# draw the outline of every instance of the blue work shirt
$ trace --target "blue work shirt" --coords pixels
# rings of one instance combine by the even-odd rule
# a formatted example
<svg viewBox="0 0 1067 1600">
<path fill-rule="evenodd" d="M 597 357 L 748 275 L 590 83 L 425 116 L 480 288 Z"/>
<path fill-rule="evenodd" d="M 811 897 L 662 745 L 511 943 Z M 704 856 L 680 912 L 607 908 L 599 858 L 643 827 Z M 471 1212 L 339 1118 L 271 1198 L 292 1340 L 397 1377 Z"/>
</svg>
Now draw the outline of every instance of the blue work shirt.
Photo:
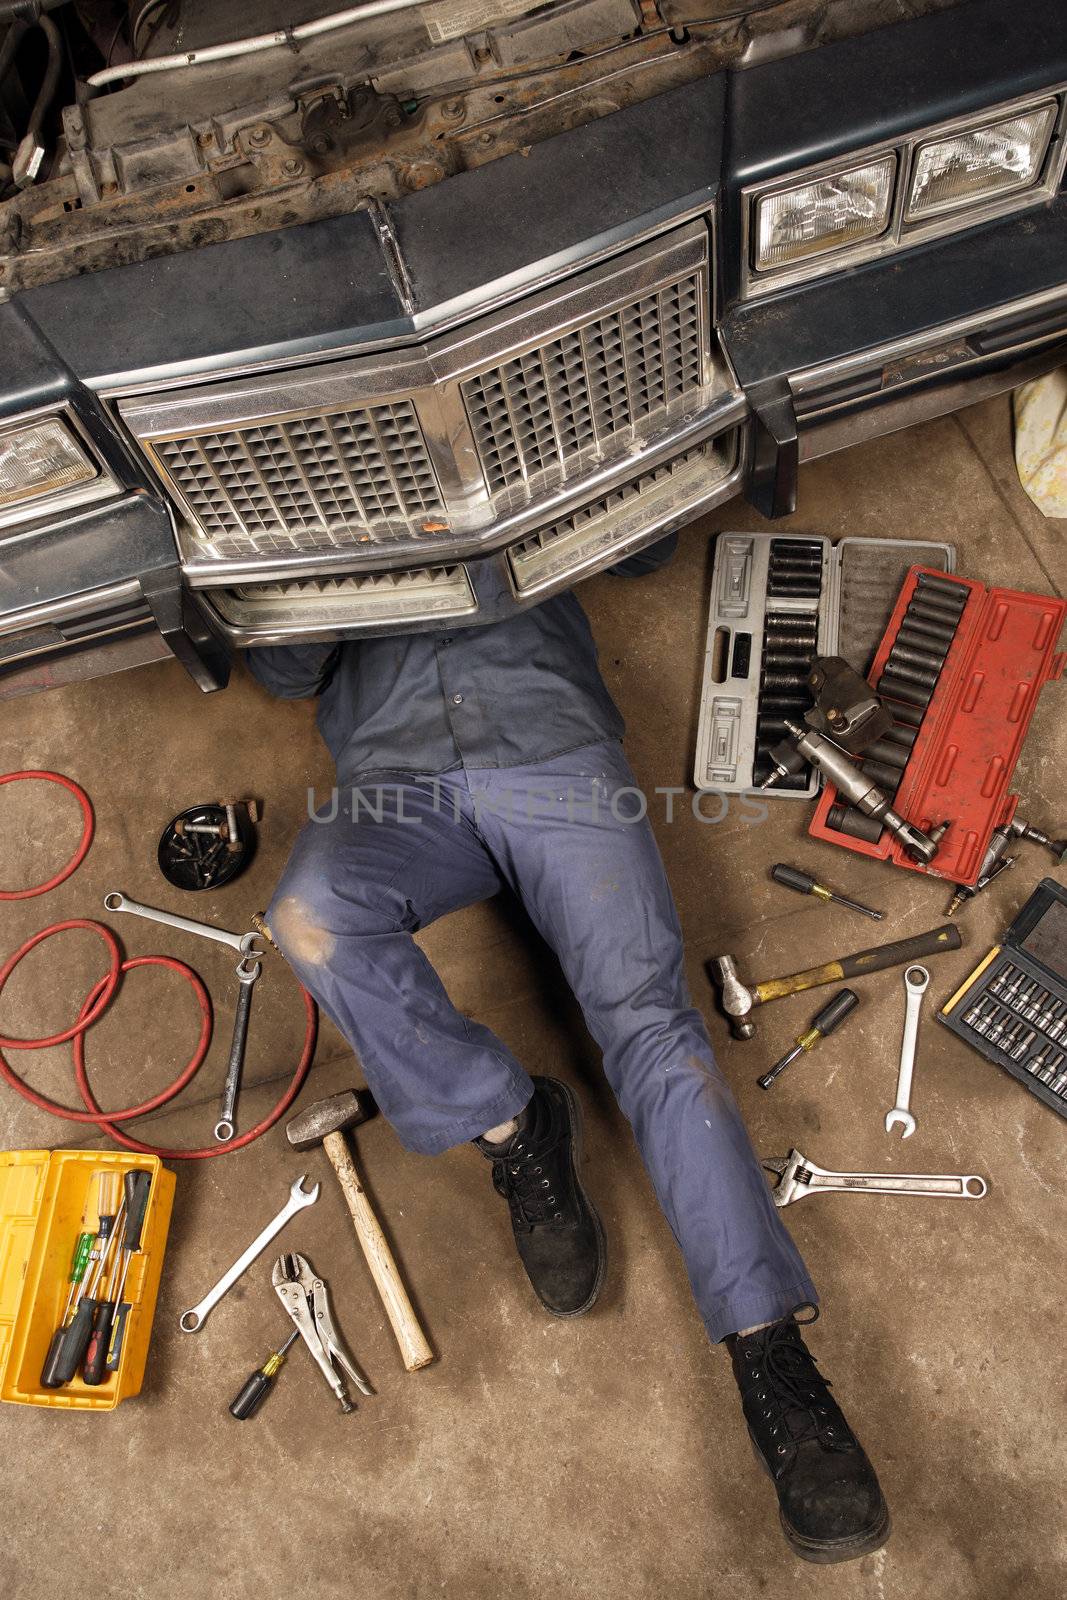
<svg viewBox="0 0 1067 1600">
<path fill-rule="evenodd" d="M 461 767 L 476 769 L 528 766 L 588 744 L 622 736 L 625 724 L 600 675 L 595 644 L 585 612 L 569 591 L 500 623 L 454 630 L 335 643 L 253 648 L 244 653 L 251 672 L 272 693 L 285 697 L 319 696 L 318 727 L 331 753 L 342 786 L 384 773 L 438 774 Z"/>
</svg>

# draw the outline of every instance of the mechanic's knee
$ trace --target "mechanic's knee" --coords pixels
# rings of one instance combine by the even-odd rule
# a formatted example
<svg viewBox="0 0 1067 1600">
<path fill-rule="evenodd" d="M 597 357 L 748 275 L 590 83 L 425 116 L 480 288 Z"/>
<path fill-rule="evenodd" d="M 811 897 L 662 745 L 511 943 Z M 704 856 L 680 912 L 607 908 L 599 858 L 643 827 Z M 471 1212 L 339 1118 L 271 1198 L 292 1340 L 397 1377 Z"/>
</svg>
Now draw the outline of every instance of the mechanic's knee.
<svg viewBox="0 0 1067 1600">
<path fill-rule="evenodd" d="M 283 955 L 295 966 L 324 967 L 329 963 L 336 945 L 336 937 L 318 922 L 312 909 L 303 898 L 294 894 L 284 896 L 272 906 L 269 921 L 270 935 Z"/>
</svg>

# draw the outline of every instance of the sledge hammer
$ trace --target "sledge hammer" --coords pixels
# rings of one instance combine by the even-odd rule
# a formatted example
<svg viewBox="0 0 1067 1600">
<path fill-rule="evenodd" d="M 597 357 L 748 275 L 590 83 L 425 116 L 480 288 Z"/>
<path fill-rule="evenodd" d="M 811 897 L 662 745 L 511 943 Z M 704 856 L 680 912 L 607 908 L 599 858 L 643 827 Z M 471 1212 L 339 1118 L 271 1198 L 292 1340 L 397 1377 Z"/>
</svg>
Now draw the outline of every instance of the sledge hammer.
<svg viewBox="0 0 1067 1600">
<path fill-rule="evenodd" d="M 335 1170 L 359 1241 L 396 1338 L 406 1370 L 412 1373 L 428 1365 L 434 1358 L 408 1296 L 386 1239 L 364 1189 L 345 1134 L 370 1115 L 356 1090 L 347 1090 L 314 1103 L 287 1123 L 286 1134 L 291 1147 L 302 1152 L 321 1144 Z"/>
</svg>

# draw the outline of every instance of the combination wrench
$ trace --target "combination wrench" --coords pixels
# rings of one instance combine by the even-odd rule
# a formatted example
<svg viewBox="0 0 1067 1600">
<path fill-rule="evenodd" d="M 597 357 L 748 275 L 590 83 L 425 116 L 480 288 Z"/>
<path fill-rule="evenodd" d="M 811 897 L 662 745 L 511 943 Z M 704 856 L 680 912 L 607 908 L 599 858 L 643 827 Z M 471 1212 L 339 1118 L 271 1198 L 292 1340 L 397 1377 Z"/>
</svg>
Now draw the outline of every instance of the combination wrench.
<svg viewBox="0 0 1067 1600">
<path fill-rule="evenodd" d="M 214 1130 L 215 1139 L 222 1144 L 233 1140 L 236 1130 L 235 1117 L 243 1070 L 250 1016 L 253 988 L 262 970 L 261 962 L 249 956 L 244 956 L 235 971 L 240 985 L 235 1015 L 233 1033 L 224 1086 L 220 1116 Z"/>
<path fill-rule="evenodd" d="M 113 913 L 125 912 L 217 942 L 236 950 L 242 956 L 235 971 L 240 985 L 220 1116 L 214 1130 L 216 1141 L 227 1144 L 236 1135 L 235 1115 L 246 1049 L 253 985 L 260 975 L 263 951 L 257 943 L 258 935 L 254 930 L 241 935 L 130 900 L 120 892 L 111 891 L 104 898 L 104 908 Z"/>
<path fill-rule="evenodd" d="M 979 1199 L 988 1194 L 988 1181 L 979 1175 L 949 1175 L 837 1172 L 822 1169 L 793 1148 L 785 1158 L 767 1158 L 762 1163 L 764 1169 L 779 1176 L 772 1195 L 776 1206 L 782 1207 L 816 1192 L 861 1192 L 883 1194 L 903 1194 L 950 1198 Z"/>
<path fill-rule="evenodd" d="M 885 1128 L 888 1133 L 898 1122 L 903 1129 L 902 1139 L 909 1137 L 916 1131 L 917 1123 L 910 1110 L 910 1097 L 916 1050 L 919 1021 L 922 999 L 929 983 L 929 972 L 918 964 L 907 967 L 904 973 L 906 1000 L 905 1021 L 900 1054 L 895 1104 L 885 1117 Z"/>
<path fill-rule="evenodd" d="M 211 1310 L 236 1282 L 273 1239 L 297 1212 L 315 1203 L 321 1189 L 317 1181 L 309 1191 L 302 1189 L 306 1174 L 302 1174 L 292 1185 L 289 1199 L 279 1213 L 270 1221 L 231 1267 L 197 1305 L 184 1312 L 179 1319 L 180 1329 L 188 1334 L 199 1331 Z"/>
<path fill-rule="evenodd" d="M 104 907 L 112 913 L 126 912 L 168 926 L 221 943 L 238 951 L 242 957 L 261 957 L 264 953 L 256 942 L 259 936 L 254 930 L 241 935 L 130 900 L 123 893 L 112 891 L 104 897 Z"/>
</svg>

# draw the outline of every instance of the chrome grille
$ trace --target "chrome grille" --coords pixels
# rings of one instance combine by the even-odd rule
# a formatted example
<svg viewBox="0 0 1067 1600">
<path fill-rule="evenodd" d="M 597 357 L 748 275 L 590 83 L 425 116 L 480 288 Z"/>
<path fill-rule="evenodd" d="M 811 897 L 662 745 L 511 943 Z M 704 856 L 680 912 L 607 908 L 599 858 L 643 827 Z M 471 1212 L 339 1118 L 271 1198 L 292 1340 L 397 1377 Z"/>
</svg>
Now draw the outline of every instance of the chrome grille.
<svg viewBox="0 0 1067 1600">
<path fill-rule="evenodd" d="M 599 451 L 608 440 L 666 413 L 673 404 L 700 392 L 702 381 L 702 304 L 700 275 L 695 273 L 463 382 L 464 399 L 488 486 L 495 493 L 543 473 L 561 469 L 588 451 Z"/>
<path fill-rule="evenodd" d="M 442 498 L 413 406 L 406 400 L 364 409 L 301 416 L 249 426 L 155 441 L 153 448 L 160 463 L 220 558 L 320 550 L 405 535 L 413 522 L 443 515 Z"/>
<path fill-rule="evenodd" d="M 315 627 L 383 626 L 474 614 L 478 608 L 465 565 L 454 564 L 378 573 L 348 574 L 337 577 L 313 577 L 264 583 L 251 583 L 211 590 L 211 603 L 230 631 Z"/>
</svg>

